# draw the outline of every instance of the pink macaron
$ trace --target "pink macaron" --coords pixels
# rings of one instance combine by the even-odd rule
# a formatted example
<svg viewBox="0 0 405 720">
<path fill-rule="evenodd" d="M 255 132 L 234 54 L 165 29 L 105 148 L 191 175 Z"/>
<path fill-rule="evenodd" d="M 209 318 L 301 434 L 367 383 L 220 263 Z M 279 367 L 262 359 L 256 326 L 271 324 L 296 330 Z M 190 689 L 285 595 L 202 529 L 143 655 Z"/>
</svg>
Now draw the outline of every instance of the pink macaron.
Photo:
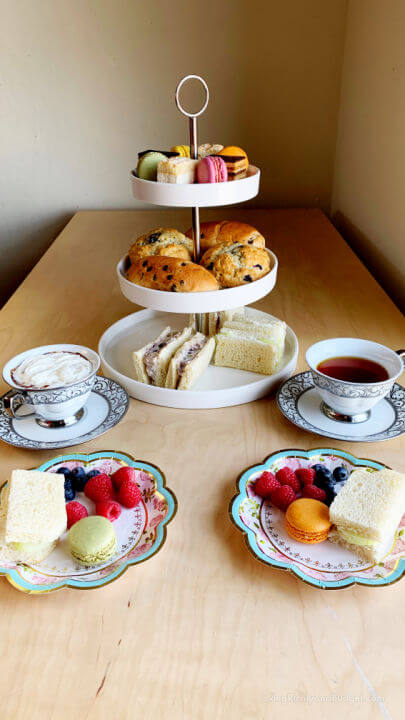
<svg viewBox="0 0 405 720">
<path fill-rule="evenodd" d="M 197 168 L 197 179 L 198 183 L 208 183 L 227 182 L 228 176 L 226 164 L 222 157 L 216 156 L 207 156 L 199 161 Z"/>
</svg>

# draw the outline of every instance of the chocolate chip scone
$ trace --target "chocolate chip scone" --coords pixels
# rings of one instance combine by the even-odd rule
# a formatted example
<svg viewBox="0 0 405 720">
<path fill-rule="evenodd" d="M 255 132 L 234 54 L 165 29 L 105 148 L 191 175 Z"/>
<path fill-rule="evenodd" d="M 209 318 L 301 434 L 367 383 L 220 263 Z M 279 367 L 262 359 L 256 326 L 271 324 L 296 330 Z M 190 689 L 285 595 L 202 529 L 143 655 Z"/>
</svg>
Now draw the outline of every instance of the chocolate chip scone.
<svg viewBox="0 0 405 720">
<path fill-rule="evenodd" d="M 132 263 L 140 259 L 150 256 L 160 255 L 161 256 L 174 257 L 187 260 L 191 260 L 191 254 L 193 250 L 193 245 L 192 240 L 174 228 L 156 228 L 136 239 L 129 251 L 129 256 Z"/>
<path fill-rule="evenodd" d="M 206 251 L 201 259 L 201 264 L 213 274 L 222 288 L 233 287 L 250 283 L 260 278 L 268 273 L 270 269 L 270 258 L 265 249 L 250 246 L 235 242 L 229 241 L 213 247 Z"/>
<path fill-rule="evenodd" d="M 262 234 L 254 227 L 242 222 L 222 220 L 224 221 L 218 221 L 204 222 L 200 224 L 200 245 L 203 252 L 216 245 L 221 243 L 230 241 L 263 248 L 265 247 L 265 240 Z M 186 233 L 187 238 L 192 238 L 192 227 Z"/>
<path fill-rule="evenodd" d="M 173 292 L 200 292 L 218 290 L 219 286 L 214 276 L 207 270 L 199 265 L 192 262 L 176 258 L 157 255 L 138 260 L 130 266 L 127 272 L 127 278 L 133 283 L 157 290 Z"/>
</svg>

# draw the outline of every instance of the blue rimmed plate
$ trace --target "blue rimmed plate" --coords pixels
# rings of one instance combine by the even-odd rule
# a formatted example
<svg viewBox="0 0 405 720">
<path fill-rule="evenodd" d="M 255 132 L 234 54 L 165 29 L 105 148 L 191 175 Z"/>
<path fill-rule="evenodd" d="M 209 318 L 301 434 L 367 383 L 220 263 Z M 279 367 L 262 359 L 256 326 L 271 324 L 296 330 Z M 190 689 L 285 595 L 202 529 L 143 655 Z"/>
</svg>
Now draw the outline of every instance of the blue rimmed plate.
<svg viewBox="0 0 405 720">
<path fill-rule="evenodd" d="M 133 509 L 122 508 L 121 516 L 113 523 L 117 538 L 117 549 L 113 557 L 105 564 L 95 567 L 84 567 L 76 563 L 69 552 L 66 541 L 66 532 L 61 538 L 55 550 L 41 563 L 30 566 L 22 564 L 9 563 L 0 567 L 0 575 L 4 575 L 11 584 L 21 591 L 31 594 L 43 594 L 67 587 L 83 589 L 90 589 L 104 586 L 116 579 L 125 572 L 127 568 L 147 560 L 160 550 L 166 538 L 166 527 L 177 511 L 177 501 L 172 491 L 166 487 L 164 475 L 159 468 L 150 463 L 134 459 L 127 454 L 110 451 L 103 451 L 87 455 L 76 453 L 59 456 L 39 466 L 37 470 L 55 472 L 62 465 L 72 469 L 77 466 L 84 466 L 86 471 L 96 468 L 110 475 L 121 466 L 131 466 L 137 470 L 137 481 L 142 493 L 142 502 Z M 78 492 L 75 499 L 88 507 L 89 514 L 94 513 L 94 503 L 83 494 Z"/>
<path fill-rule="evenodd" d="M 294 470 L 300 467 L 309 467 L 316 463 L 321 463 L 332 470 L 339 465 L 345 465 L 350 471 L 357 467 L 365 467 L 371 472 L 387 467 L 382 464 L 371 460 L 358 458 L 344 451 L 322 448 L 308 451 L 297 449 L 288 449 L 277 452 L 268 457 L 260 464 L 251 467 L 242 472 L 237 481 L 237 492 L 230 504 L 229 510 L 231 519 L 239 530 L 243 531 L 248 549 L 258 560 L 270 566 L 290 571 L 296 576 L 312 586 L 324 589 L 339 589 L 354 585 L 379 586 L 389 585 L 399 580 L 405 574 L 405 514 L 395 535 L 387 544 L 385 555 L 380 563 L 375 565 L 365 564 L 356 554 L 328 541 L 313 545 L 302 544 L 292 539 L 287 533 L 285 527 L 284 513 L 271 504 L 271 500 L 264 500 L 255 494 L 254 482 L 265 469 L 275 472 L 282 467 L 288 466 Z"/>
</svg>

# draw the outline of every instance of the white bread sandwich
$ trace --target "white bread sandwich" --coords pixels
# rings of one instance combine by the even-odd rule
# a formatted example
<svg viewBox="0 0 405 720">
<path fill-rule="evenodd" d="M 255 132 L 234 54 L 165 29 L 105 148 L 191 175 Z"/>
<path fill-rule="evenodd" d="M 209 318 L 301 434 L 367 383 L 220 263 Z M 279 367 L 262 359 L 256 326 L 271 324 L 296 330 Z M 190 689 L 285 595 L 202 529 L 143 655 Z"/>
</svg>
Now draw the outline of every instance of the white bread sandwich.
<svg viewBox="0 0 405 720">
<path fill-rule="evenodd" d="M 135 379 L 146 384 L 152 384 L 160 387 L 164 387 L 169 363 L 175 352 L 183 345 L 186 340 L 190 338 L 193 332 L 192 327 L 186 327 L 183 331 L 171 330 L 170 326 L 167 326 L 156 339 L 139 350 L 133 353 L 133 360 L 135 371 Z"/>
<path fill-rule="evenodd" d="M 330 520 L 333 525 L 328 539 L 354 552 L 367 562 L 374 563 L 379 562 L 383 556 L 390 549 L 387 545 L 393 537 L 405 511 L 405 476 L 391 470 L 385 469 L 380 471 L 370 472 L 364 469 L 357 469 L 351 473 L 347 481 L 330 506 Z"/>
<path fill-rule="evenodd" d="M 286 335 L 286 323 L 275 319 L 271 320 L 252 319 L 236 314 L 232 320 L 226 320 L 216 337 L 216 348 L 214 360 L 214 365 L 230 367 L 262 374 L 270 375 L 274 373 L 283 355 Z"/>
<path fill-rule="evenodd" d="M 66 531 L 67 525 L 64 490 L 64 476 L 59 474 L 36 471 L 14 470 L 9 483 L 2 491 L 1 496 L 0 519 L 0 560 L 28 563 L 38 563 L 45 559 L 53 550 L 60 536 Z"/>
<path fill-rule="evenodd" d="M 179 348 L 170 361 L 166 379 L 165 388 L 184 390 L 190 390 L 208 366 L 211 360 L 215 347 L 215 342 L 213 338 L 207 338 L 203 333 L 197 332 Z"/>
<path fill-rule="evenodd" d="M 244 308 L 242 307 L 233 309 L 202 314 L 202 323 L 201 332 L 209 336 L 215 336 L 223 326 L 226 321 L 231 320 L 235 317 L 244 318 Z M 196 318 L 195 313 L 189 316 L 189 324 L 197 331 Z"/>
</svg>

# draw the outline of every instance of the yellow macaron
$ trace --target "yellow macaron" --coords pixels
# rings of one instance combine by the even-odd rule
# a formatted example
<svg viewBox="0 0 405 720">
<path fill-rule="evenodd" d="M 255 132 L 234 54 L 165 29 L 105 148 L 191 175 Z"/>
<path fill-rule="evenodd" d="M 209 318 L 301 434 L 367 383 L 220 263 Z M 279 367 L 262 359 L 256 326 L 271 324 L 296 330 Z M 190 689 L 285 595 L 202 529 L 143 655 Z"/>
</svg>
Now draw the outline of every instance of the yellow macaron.
<svg viewBox="0 0 405 720">
<path fill-rule="evenodd" d="M 291 538 L 303 543 L 310 544 L 319 543 L 327 539 L 331 524 L 329 517 L 329 508 L 323 503 L 318 500 L 310 498 L 301 498 L 292 502 L 287 509 L 285 517 L 286 529 Z"/>
<path fill-rule="evenodd" d="M 182 157 L 186 157 L 190 158 L 190 147 L 186 145 L 176 145 L 171 148 L 171 152 L 177 152 Z"/>
</svg>

